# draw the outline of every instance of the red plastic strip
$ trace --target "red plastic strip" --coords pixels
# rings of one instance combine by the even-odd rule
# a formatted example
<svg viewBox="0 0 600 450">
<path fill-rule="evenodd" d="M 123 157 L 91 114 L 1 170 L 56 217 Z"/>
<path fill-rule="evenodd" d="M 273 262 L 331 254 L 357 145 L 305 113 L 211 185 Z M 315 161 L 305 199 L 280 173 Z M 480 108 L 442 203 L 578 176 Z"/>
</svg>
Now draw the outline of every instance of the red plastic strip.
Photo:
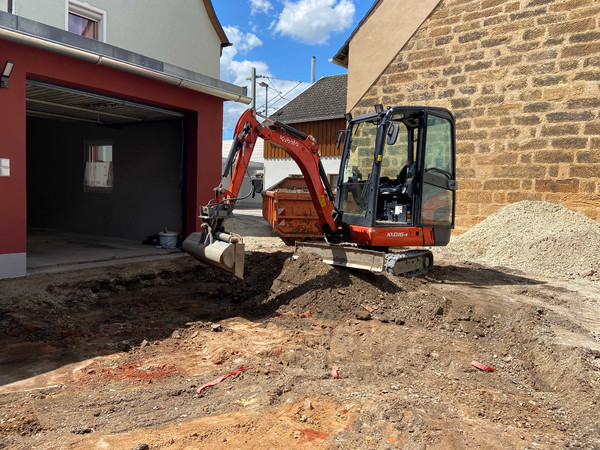
<svg viewBox="0 0 600 450">
<path fill-rule="evenodd" d="M 234 376 L 243 371 L 253 369 L 253 367 L 243 367 L 238 369 L 237 369 L 210 382 L 203 385 L 197 389 L 197 393 L 200 393 L 205 389 L 209 387 L 214 386 L 225 380 L 227 378 L 231 376 Z"/>
<path fill-rule="evenodd" d="M 482 363 L 475 360 L 474 359 L 471 363 L 471 365 L 483 371 L 491 372 L 495 371 L 495 369 Z"/>
</svg>

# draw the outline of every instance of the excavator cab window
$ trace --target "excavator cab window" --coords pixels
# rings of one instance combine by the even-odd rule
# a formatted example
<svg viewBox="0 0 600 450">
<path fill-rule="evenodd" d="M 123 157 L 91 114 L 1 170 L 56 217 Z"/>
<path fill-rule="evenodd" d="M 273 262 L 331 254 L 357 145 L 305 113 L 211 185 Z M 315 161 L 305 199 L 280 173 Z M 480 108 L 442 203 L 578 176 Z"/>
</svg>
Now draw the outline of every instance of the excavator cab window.
<svg viewBox="0 0 600 450">
<path fill-rule="evenodd" d="M 453 227 L 454 193 L 456 189 L 455 172 L 453 154 L 452 122 L 445 118 L 429 115 L 427 120 L 426 141 L 424 160 L 423 186 L 421 212 L 423 225 L 432 225 L 436 227 Z"/>
<path fill-rule="evenodd" d="M 397 138 L 393 142 L 387 139 L 382 153 L 377 202 L 377 213 L 376 222 L 383 225 L 405 225 L 412 224 L 414 179 L 416 174 L 418 129 L 419 119 L 414 115 L 406 115 L 402 113 L 396 113 L 390 118 L 389 129 L 397 128 Z"/>
<path fill-rule="evenodd" d="M 340 196 L 339 203 L 345 216 L 365 216 L 368 210 L 369 188 L 369 183 L 373 167 L 373 152 L 376 142 L 378 120 L 376 121 L 370 121 L 360 122 L 354 125 L 351 131 L 349 150 L 345 158 L 345 164 L 341 173 L 342 177 L 338 194 Z"/>
</svg>

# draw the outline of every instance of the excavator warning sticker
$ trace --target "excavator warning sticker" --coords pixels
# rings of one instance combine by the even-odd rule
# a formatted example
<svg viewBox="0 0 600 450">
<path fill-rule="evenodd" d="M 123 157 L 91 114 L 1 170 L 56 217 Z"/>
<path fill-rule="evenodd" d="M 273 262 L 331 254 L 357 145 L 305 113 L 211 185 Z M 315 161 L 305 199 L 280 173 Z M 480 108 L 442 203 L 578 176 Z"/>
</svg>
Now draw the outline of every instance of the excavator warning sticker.
<svg viewBox="0 0 600 450">
<path fill-rule="evenodd" d="M 326 200 L 324 195 L 320 195 L 319 198 L 320 203 L 322 207 L 325 207 L 326 205 Z"/>
</svg>

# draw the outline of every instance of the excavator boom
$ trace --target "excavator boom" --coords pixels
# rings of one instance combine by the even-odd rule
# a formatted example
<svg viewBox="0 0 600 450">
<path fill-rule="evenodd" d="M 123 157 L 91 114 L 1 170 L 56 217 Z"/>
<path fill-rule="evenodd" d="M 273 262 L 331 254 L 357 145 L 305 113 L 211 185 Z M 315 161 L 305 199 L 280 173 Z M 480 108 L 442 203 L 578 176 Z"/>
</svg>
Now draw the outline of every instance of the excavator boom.
<svg viewBox="0 0 600 450">
<path fill-rule="evenodd" d="M 256 111 L 248 108 L 238 120 L 234 133 L 234 139 L 223 171 L 221 184 L 215 189 L 216 199 L 202 207 L 200 216 L 204 221 L 202 231 L 190 235 L 183 243 L 183 249 L 197 259 L 219 267 L 234 274 L 239 278 L 243 278 L 243 239 L 239 236 L 233 236 L 224 232 L 223 223 L 226 218 L 230 217 L 238 197 L 257 138 L 274 142 L 283 147 L 299 167 L 306 181 L 321 227 L 327 236 L 333 236 L 339 231 L 336 218 L 340 217 L 333 206 L 334 197 L 320 159 L 320 153 L 315 138 L 280 122 L 272 122 L 288 133 L 284 134 L 262 126 L 258 121 Z M 223 185 L 231 171 L 231 180 L 227 189 Z"/>
</svg>

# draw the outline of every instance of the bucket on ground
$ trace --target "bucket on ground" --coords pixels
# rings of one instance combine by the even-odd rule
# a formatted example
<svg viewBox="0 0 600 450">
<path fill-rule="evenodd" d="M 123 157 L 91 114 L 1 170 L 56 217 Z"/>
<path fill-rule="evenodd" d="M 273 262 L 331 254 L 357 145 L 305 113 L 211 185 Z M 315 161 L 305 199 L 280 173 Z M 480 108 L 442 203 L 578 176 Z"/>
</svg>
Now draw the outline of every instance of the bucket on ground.
<svg viewBox="0 0 600 450">
<path fill-rule="evenodd" d="M 159 244 L 162 248 L 169 249 L 173 249 L 177 248 L 178 238 L 178 232 L 171 232 L 168 231 L 164 232 L 159 232 Z"/>
</svg>

